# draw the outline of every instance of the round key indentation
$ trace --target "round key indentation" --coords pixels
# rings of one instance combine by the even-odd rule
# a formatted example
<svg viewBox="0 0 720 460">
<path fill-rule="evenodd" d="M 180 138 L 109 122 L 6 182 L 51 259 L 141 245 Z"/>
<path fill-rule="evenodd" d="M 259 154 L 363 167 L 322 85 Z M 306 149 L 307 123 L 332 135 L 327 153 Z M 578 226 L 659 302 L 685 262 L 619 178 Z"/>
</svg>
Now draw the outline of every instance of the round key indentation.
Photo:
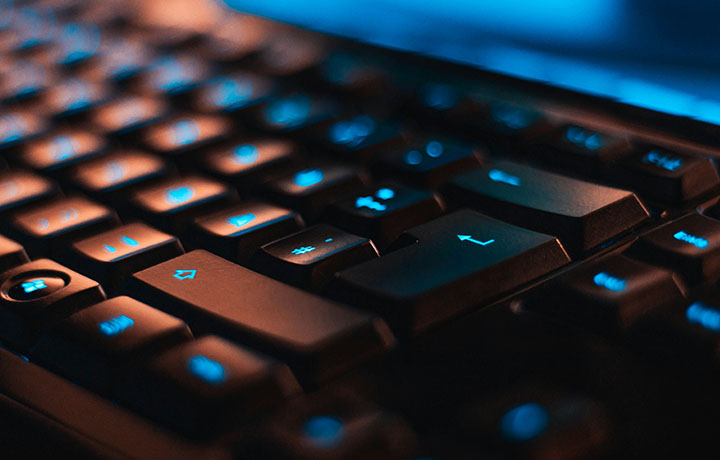
<svg viewBox="0 0 720 460">
<path fill-rule="evenodd" d="M 65 278 L 58 273 L 46 272 L 41 273 L 29 273 L 14 280 L 5 291 L 7 296 L 12 300 L 21 301 L 27 301 L 39 299 L 52 294 L 64 288 L 67 284 Z"/>
</svg>

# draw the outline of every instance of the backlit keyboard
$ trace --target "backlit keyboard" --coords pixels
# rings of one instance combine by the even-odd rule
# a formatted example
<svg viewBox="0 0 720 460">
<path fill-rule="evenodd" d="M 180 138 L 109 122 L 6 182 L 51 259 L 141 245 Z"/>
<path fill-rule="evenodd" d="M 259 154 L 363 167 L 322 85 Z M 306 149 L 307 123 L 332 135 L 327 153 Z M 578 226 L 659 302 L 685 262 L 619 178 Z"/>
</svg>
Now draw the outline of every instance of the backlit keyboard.
<svg viewBox="0 0 720 460">
<path fill-rule="evenodd" d="M 720 183 L 712 147 L 613 118 L 511 81 L 306 32 L 258 18 L 227 12 L 205 29 L 154 22 L 126 2 L 34 1 L 0 2 L 0 457 L 4 458 L 233 459 L 292 460 L 641 459 L 716 458 L 720 339 Z"/>
</svg>

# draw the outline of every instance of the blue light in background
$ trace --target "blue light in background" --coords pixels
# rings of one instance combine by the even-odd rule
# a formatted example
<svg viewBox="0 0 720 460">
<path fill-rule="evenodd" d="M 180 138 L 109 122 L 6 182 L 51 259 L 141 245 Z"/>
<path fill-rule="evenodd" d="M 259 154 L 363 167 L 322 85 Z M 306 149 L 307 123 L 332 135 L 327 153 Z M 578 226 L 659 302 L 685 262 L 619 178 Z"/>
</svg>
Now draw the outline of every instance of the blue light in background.
<svg viewBox="0 0 720 460">
<path fill-rule="evenodd" d="M 324 178 L 324 172 L 320 169 L 315 168 L 313 169 L 307 169 L 300 171 L 294 175 L 294 181 L 296 185 L 303 188 L 312 186 L 317 184 L 321 182 Z"/>
<path fill-rule="evenodd" d="M 109 337 L 117 335 L 123 332 L 135 324 L 134 320 L 124 315 L 120 315 L 105 321 L 99 323 L 98 328 L 100 332 L 104 335 Z"/>
<path fill-rule="evenodd" d="M 423 104 L 428 107 L 439 110 L 446 110 L 455 106 L 458 101 L 458 94 L 451 85 L 440 83 L 430 83 L 422 86 L 420 90 L 420 99 Z"/>
<path fill-rule="evenodd" d="M 222 364 L 217 361 L 213 360 L 201 355 L 192 356 L 188 361 L 188 369 L 192 375 L 210 384 L 220 384 L 224 382 L 226 378 L 226 372 Z"/>
<path fill-rule="evenodd" d="M 720 311 L 701 302 L 696 302 L 691 304 L 686 311 L 686 318 L 691 323 L 700 325 L 704 328 L 716 332 L 720 332 Z"/>
<path fill-rule="evenodd" d="M 303 425 L 303 431 L 306 437 L 316 446 L 324 448 L 330 448 L 339 444 L 345 437 L 344 427 L 342 421 L 336 417 L 324 415 L 311 417 Z"/>
<path fill-rule="evenodd" d="M 545 408 L 536 403 L 526 403 L 511 409 L 503 416 L 500 422 L 500 432 L 505 439 L 512 442 L 518 442 L 532 439 L 543 433 L 547 428 L 549 421 L 549 416 Z"/>
<path fill-rule="evenodd" d="M 623 291 L 626 287 L 626 280 L 616 277 L 611 275 L 606 272 L 600 272 L 593 277 L 593 281 L 597 286 L 605 288 L 612 291 L 618 292 Z"/>
<path fill-rule="evenodd" d="M 709 244 L 707 240 L 704 238 L 689 234 L 684 231 L 678 231 L 672 236 L 677 240 L 693 245 L 699 249 L 703 249 L 707 248 Z"/>
</svg>

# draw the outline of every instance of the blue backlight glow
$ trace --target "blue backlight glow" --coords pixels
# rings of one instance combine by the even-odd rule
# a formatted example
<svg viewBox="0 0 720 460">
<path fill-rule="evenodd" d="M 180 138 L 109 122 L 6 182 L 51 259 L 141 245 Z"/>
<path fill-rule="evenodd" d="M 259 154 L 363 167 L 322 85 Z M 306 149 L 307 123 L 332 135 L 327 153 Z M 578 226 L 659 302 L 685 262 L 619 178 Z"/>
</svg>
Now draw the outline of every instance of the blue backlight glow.
<svg viewBox="0 0 720 460">
<path fill-rule="evenodd" d="M 426 146 L 425 150 L 428 156 L 435 158 L 440 157 L 444 152 L 444 148 L 442 144 L 437 141 L 430 141 Z"/>
<path fill-rule="evenodd" d="M 177 146 L 186 146 L 198 140 L 200 136 L 200 128 L 194 120 L 190 119 L 183 119 L 174 124 L 172 128 L 173 135 L 172 140 L 173 144 Z"/>
<path fill-rule="evenodd" d="M 296 255 L 302 255 L 316 250 L 318 248 L 316 248 L 312 246 L 304 246 L 302 247 L 293 249 L 291 252 Z"/>
<path fill-rule="evenodd" d="M 214 384 L 222 384 L 226 379 L 226 371 L 222 364 L 217 361 L 208 358 L 202 355 L 197 355 L 192 357 L 188 361 L 188 369 L 192 375 L 207 383 Z"/>
<path fill-rule="evenodd" d="M 251 213 L 235 216 L 228 218 L 228 222 L 232 225 L 239 228 L 245 226 L 250 223 L 256 219 L 255 215 Z"/>
<path fill-rule="evenodd" d="M 265 119 L 270 123 L 274 125 L 289 127 L 293 127 L 302 124 L 311 113 L 312 104 L 311 99 L 306 95 L 299 94 L 278 100 L 267 105 L 264 111 Z"/>
<path fill-rule="evenodd" d="M 662 169 L 673 172 L 677 170 L 683 166 L 683 161 L 681 158 L 656 150 L 652 150 L 645 155 L 642 159 L 643 163 L 654 165 Z"/>
<path fill-rule="evenodd" d="M 99 323 L 98 328 L 100 332 L 104 335 L 109 337 L 118 335 L 134 325 L 135 324 L 134 320 L 124 315 L 120 315 L 105 321 Z"/>
<path fill-rule="evenodd" d="M 597 150 L 603 146 L 603 140 L 600 134 L 586 130 L 577 126 L 571 126 L 566 129 L 565 136 L 566 140 L 582 148 L 593 151 Z"/>
<path fill-rule="evenodd" d="M 63 56 L 61 64 L 72 64 L 92 56 L 96 53 L 100 45 L 101 38 L 99 29 L 96 25 L 87 23 L 82 25 L 75 23 L 65 24 L 62 30 L 60 37 L 60 45 Z"/>
<path fill-rule="evenodd" d="M 521 108 L 505 104 L 493 104 L 491 111 L 491 115 L 494 120 L 513 130 L 520 130 L 529 127 L 537 118 L 537 114 L 531 112 Z"/>
<path fill-rule="evenodd" d="M 349 120 L 338 121 L 331 126 L 329 132 L 329 137 L 332 143 L 347 145 L 351 147 L 355 147 L 361 144 L 368 136 L 372 134 L 375 129 L 375 123 L 371 117 L 367 116 L 359 116 Z"/>
<path fill-rule="evenodd" d="M 686 311 L 686 317 L 688 322 L 699 325 L 708 330 L 715 332 L 720 332 L 720 311 L 701 302 L 696 302 L 691 304 Z"/>
<path fill-rule="evenodd" d="M 249 79 L 242 79 L 226 78 L 215 82 L 210 91 L 210 99 L 216 107 L 236 107 L 241 105 L 249 99 L 253 91 L 252 81 Z"/>
<path fill-rule="evenodd" d="M 30 293 L 47 288 L 45 281 L 41 279 L 32 280 L 22 283 L 21 286 L 25 293 Z"/>
<path fill-rule="evenodd" d="M 709 244 L 707 239 L 700 237 L 692 235 L 683 231 L 679 231 L 673 235 L 675 239 L 694 246 L 699 249 L 703 249 L 707 248 Z"/>
<path fill-rule="evenodd" d="M 491 180 L 495 182 L 499 182 L 514 186 L 521 186 L 521 181 L 519 177 L 510 174 L 506 172 L 499 169 L 491 169 L 488 174 L 488 176 Z"/>
<path fill-rule="evenodd" d="M 380 199 L 385 200 L 389 200 L 395 197 L 395 191 L 389 188 L 382 188 L 378 190 L 377 189 L 376 196 Z"/>
<path fill-rule="evenodd" d="M 626 280 L 611 275 L 606 272 L 600 272 L 593 277 L 593 281 L 597 286 L 605 288 L 609 290 L 618 292 L 624 290 L 626 286 Z"/>
<path fill-rule="evenodd" d="M 438 110 L 446 110 L 451 108 L 457 104 L 458 100 L 458 95 L 451 85 L 439 83 L 431 83 L 423 86 L 420 90 L 420 101 L 426 106 Z"/>
<path fill-rule="evenodd" d="M 252 164 L 256 162 L 259 156 L 259 152 L 256 146 L 249 144 L 244 144 L 236 147 L 233 152 L 233 156 L 234 160 L 237 164 L 246 165 Z"/>
<path fill-rule="evenodd" d="M 172 205 L 177 205 L 185 203 L 189 201 L 194 195 L 194 191 L 193 187 L 187 186 L 180 186 L 182 187 L 172 188 L 168 189 L 165 194 L 165 198 L 166 202 Z"/>
<path fill-rule="evenodd" d="M 423 154 L 416 150 L 411 150 L 405 154 L 404 159 L 405 163 L 409 165 L 417 165 L 421 163 L 423 159 Z"/>
<path fill-rule="evenodd" d="M 294 181 L 296 185 L 303 188 L 312 186 L 317 184 L 321 182 L 324 178 L 324 174 L 322 170 L 316 168 L 314 169 L 307 169 L 300 171 L 294 175 Z"/>
<path fill-rule="evenodd" d="M 500 432 L 505 439 L 512 442 L 520 442 L 532 439 L 543 433 L 547 428 L 549 421 L 549 416 L 545 408 L 539 404 L 535 403 L 526 403 L 511 409 L 503 416 L 500 422 Z"/>
<path fill-rule="evenodd" d="M 303 432 L 313 445 L 323 448 L 330 448 L 339 444 L 345 437 L 344 429 L 342 421 L 335 417 L 322 415 L 312 417 L 303 424 Z"/>
</svg>

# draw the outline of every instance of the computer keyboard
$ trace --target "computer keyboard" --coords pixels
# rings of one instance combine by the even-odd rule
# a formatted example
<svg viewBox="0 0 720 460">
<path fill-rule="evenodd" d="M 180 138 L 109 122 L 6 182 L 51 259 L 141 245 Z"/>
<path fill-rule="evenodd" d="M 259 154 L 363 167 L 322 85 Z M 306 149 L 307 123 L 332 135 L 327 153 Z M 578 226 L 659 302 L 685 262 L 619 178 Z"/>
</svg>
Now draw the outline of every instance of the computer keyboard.
<svg viewBox="0 0 720 460">
<path fill-rule="evenodd" d="M 28 1 L 0 5 L 0 415 L 2 458 L 61 458 L 345 460 L 716 458 L 720 335 L 720 181 L 710 147 L 653 127 L 624 126 L 605 112 L 597 112 L 514 81 L 309 32 L 249 16 L 228 13 L 206 30 L 149 23 L 126 2 Z"/>
</svg>

